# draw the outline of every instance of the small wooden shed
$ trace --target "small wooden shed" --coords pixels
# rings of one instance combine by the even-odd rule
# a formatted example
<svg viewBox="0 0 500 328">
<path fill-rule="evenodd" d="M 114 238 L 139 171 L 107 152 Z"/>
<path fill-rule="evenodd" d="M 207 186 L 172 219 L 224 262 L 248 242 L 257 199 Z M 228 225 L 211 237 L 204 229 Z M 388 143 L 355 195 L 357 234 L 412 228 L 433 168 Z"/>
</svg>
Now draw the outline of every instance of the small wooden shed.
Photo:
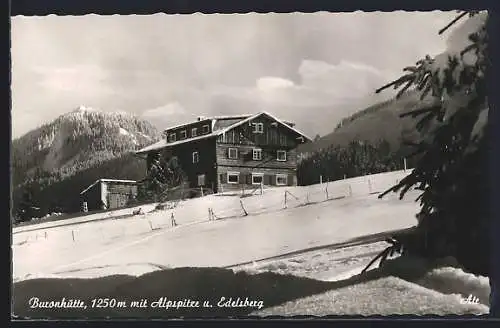
<svg viewBox="0 0 500 328">
<path fill-rule="evenodd" d="M 91 211 L 105 209 L 113 209 L 125 207 L 129 201 L 137 196 L 138 188 L 137 181 L 131 180 L 105 179 L 99 179 L 83 190 L 80 194 L 82 199 L 82 203 L 85 210 Z"/>
</svg>

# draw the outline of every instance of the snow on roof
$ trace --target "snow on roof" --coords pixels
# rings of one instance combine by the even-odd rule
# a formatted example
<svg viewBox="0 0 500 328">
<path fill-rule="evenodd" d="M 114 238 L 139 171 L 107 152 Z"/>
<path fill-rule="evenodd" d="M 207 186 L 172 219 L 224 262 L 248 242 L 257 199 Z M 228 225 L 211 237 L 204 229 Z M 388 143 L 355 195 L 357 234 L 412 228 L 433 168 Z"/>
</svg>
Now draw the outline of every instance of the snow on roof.
<svg viewBox="0 0 500 328">
<path fill-rule="evenodd" d="M 164 139 L 161 140 L 153 144 L 141 149 L 138 151 L 136 151 L 136 154 L 143 154 L 151 151 L 174 146 L 185 143 L 208 138 L 213 137 L 215 137 L 219 135 L 219 133 L 214 132 L 212 133 L 195 137 L 176 141 L 174 142 L 169 143 Z"/>
<path fill-rule="evenodd" d="M 163 133 L 164 132 L 179 128 L 188 126 L 194 123 L 199 122 L 210 121 L 211 119 L 212 118 L 204 117 L 199 117 L 201 118 L 193 121 L 178 124 L 178 125 L 167 127 L 169 128 L 164 129 Z"/>
<path fill-rule="evenodd" d="M 244 119 L 248 117 L 254 115 L 252 114 L 241 114 L 237 115 L 232 115 L 210 116 L 211 117 L 199 116 L 196 120 L 192 121 L 178 124 L 164 129 L 164 132 L 188 126 L 194 123 L 199 122 L 218 120 L 223 120 L 240 119 Z"/>
<path fill-rule="evenodd" d="M 277 122 L 281 124 L 291 130 L 308 140 L 310 141 L 313 140 L 302 132 L 291 126 L 285 122 L 279 119 L 273 115 L 267 112 L 263 111 L 256 114 L 247 118 L 227 127 L 219 132 L 221 134 L 226 132 L 238 126 L 254 119 L 262 115 L 266 115 L 273 119 Z"/>
<path fill-rule="evenodd" d="M 100 179 L 97 181 L 104 182 L 111 182 L 128 183 L 135 183 L 138 181 L 132 180 L 115 179 L 108 179 L 102 178 L 104 179 Z"/>
<path fill-rule="evenodd" d="M 226 115 L 216 116 L 210 117 L 210 119 L 219 120 L 240 119 L 244 119 L 248 117 L 253 116 L 253 114 L 241 114 L 239 115 Z"/>
<path fill-rule="evenodd" d="M 97 183 L 102 182 L 108 182 L 127 183 L 137 183 L 137 181 L 133 180 L 127 180 L 113 179 L 109 179 L 103 178 L 97 180 L 89 186 L 83 190 L 80 194 L 81 195 L 83 194 L 97 184 Z"/>
<path fill-rule="evenodd" d="M 262 115 L 266 115 L 268 116 L 280 124 L 300 135 L 303 138 L 309 141 L 313 140 L 302 132 L 296 129 L 288 123 L 281 120 L 277 118 L 271 114 L 263 111 L 253 115 L 242 115 L 237 117 L 240 118 L 246 117 L 245 118 L 228 126 L 218 130 L 212 132 L 212 133 L 192 138 L 188 138 L 183 140 L 179 140 L 175 142 L 169 143 L 164 139 L 160 140 L 158 142 L 136 151 L 136 154 L 143 154 L 152 151 L 174 146 L 185 143 L 195 141 L 212 137 L 216 137 L 225 133 L 234 128 L 238 126 L 254 119 Z M 236 116 L 234 117 L 225 116 L 225 119 L 235 119 Z"/>
<path fill-rule="evenodd" d="M 141 154 L 146 153 L 153 150 L 161 149 L 167 146 L 167 143 L 165 139 L 161 139 L 161 140 L 157 142 L 143 148 L 135 152 L 137 154 Z"/>
</svg>

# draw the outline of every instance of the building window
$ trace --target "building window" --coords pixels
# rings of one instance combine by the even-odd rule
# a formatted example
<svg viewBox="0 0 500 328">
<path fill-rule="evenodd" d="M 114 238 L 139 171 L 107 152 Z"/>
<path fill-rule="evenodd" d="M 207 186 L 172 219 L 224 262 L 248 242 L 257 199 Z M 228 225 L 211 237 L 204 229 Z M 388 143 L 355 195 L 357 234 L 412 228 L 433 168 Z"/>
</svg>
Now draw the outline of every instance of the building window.
<svg viewBox="0 0 500 328">
<path fill-rule="evenodd" d="M 262 173 L 252 173 L 252 184 L 254 185 L 258 185 L 263 184 L 264 176 L 264 174 Z"/>
<path fill-rule="evenodd" d="M 210 128 L 209 125 L 203 125 L 203 133 L 206 134 L 210 132 Z"/>
<path fill-rule="evenodd" d="M 280 134 L 280 145 L 285 146 L 287 145 L 287 135 L 285 134 Z"/>
<path fill-rule="evenodd" d="M 231 159 L 237 159 L 238 157 L 238 149 L 236 148 L 228 148 L 228 158 Z"/>
<path fill-rule="evenodd" d="M 252 123 L 253 127 L 253 133 L 263 133 L 264 129 L 263 128 L 263 123 Z"/>
<path fill-rule="evenodd" d="M 199 161 L 199 153 L 197 152 L 193 152 L 192 155 L 192 162 L 194 163 L 198 163 Z"/>
<path fill-rule="evenodd" d="M 198 175 L 198 186 L 204 186 L 205 184 L 205 174 L 200 174 L 202 175 Z"/>
<path fill-rule="evenodd" d="M 238 184 L 239 182 L 239 172 L 228 172 L 227 175 L 227 182 L 230 184 Z"/>
<path fill-rule="evenodd" d="M 224 134 L 224 142 L 229 143 L 235 143 L 235 134 L 234 130 L 232 130 L 225 133 Z"/>
<path fill-rule="evenodd" d="M 280 186 L 287 185 L 287 175 L 285 174 L 277 174 L 276 177 L 276 185 Z"/>
<path fill-rule="evenodd" d="M 187 138 L 187 134 L 186 130 L 182 130 L 181 132 L 180 130 L 180 137 L 181 141 L 182 139 L 186 139 Z"/>
<path fill-rule="evenodd" d="M 197 135 L 197 128 L 192 128 L 191 131 L 191 135 L 192 137 L 196 137 Z"/>
<path fill-rule="evenodd" d="M 262 160 L 262 150 L 260 149 L 253 149 L 252 154 L 253 161 L 254 160 Z"/>
<path fill-rule="evenodd" d="M 276 129 L 270 129 L 269 131 L 268 129 L 270 136 L 270 144 L 273 145 L 277 145 L 278 143 L 278 133 Z"/>
<path fill-rule="evenodd" d="M 280 161 L 286 161 L 286 151 L 284 150 L 278 150 L 277 153 L 277 160 Z"/>
<path fill-rule="evenodd" d="M 169 133 L 168 140 L 170 142 L 175 142 L 176 140 L 176 135 L 175 133 L 171 133 L 170 135 Z"/>
</svg>

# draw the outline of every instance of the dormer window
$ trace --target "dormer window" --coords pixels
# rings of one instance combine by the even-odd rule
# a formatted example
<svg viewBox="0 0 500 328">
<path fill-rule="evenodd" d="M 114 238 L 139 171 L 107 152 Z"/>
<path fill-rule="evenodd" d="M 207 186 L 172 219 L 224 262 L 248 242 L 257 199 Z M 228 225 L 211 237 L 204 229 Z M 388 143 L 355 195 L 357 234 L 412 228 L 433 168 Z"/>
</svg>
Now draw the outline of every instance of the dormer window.
<svg viewBox="0 0 500 328">
<path fill-rule="evenodd" d="M 263 123 L 252 123 L 253 129 L 253 133 L 263 133 L 264 129 L 263 128 Z"/>
<path fill-rule="evenodd" d="M 168 142 L 175 142 L 176 140 L 176 134 L 174 133 L 170 133 L 168 136 Z"/>
<path fill-rule="evenodd" d="M 191 131 L 191 135 L 192 137 L 196 137 L 197 135 L 197 128 L 192 128 Z"/>
<path fill-rule="evenodd" d="M 187 134 L 186 130 L 182 130 L 181 132 L 180 130 L 180 137 L 181 141 L 182 139 L 186 139 L 187 138 Z"/>
<path fill-rule="evenodd" d="M 208 134 L 210 132 L 210 128 L 209 125 L 203 125 L 203 130 L 202 130 L 204 134 Z"/>
</svg>

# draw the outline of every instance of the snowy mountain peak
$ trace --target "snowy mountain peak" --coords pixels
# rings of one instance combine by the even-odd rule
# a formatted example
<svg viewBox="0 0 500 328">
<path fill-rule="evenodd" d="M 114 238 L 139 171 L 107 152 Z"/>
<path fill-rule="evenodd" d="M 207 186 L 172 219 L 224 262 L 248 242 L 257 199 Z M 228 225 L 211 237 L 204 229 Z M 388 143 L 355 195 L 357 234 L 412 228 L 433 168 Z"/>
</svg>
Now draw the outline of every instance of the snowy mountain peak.
<svg viewBox="0 0 500 328">
<path fill-rule="evenodd" d="M 63 173 L 74 172 L 78 169 L 87 168 L 108 159 L 130 152 L 154 142 L 159 138 L 159 134 L 152 124 L 130 113 L 122 112 L 107 112 L 84 106 L 80 106 L 72 111 L 62 115 L 53 121 L 42 126 L 13 141 L 15 161 L 19 163 L 17 170 L 20 179 L 34 172 L 36 168 L 41 168 L 47 172 L 57 171 Z"/>
<path fill-rule="evenodd" d="M 91 107 L 88 107 L 84 105 L 81 105 L 79 106 L 73 111 L 78 112 L 97 112 L 100 111 L 96 109 Z"/>
</svg>

